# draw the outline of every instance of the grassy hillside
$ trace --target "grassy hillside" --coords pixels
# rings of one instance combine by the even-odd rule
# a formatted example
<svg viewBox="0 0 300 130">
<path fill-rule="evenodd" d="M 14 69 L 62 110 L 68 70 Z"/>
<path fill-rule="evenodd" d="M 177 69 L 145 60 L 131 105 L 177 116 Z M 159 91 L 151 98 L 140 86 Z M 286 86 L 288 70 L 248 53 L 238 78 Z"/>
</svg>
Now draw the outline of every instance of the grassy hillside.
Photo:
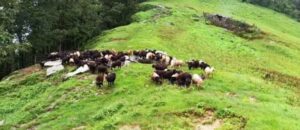
<svg viewBox="0 0 300 130">
<path fill-rule="evenodd" d="M 96 76 L 89 74 L 83 74 L 62 83 L 61 78 L 68 70 L 46 79 L 44 71 L 35 66 L 15 72 L 9 77 L 0 82 L 0 122 L 4 121 L 0 129 L 8 129 L 12 128 L 23 129 L 112 129 L 125 128 L 158 129 L 194 129 L 204 121 L 208 124 L 213 124 L 217 121 L 220 121 L 218 129 L 224 129 L 291 130 L 300 129 L 300 86 L 299 82 L 300 76 L 300 23 L 273 11 L 235 0 L 152 0 L 141 5 L 142 10 L 134 16 L 135 21 L 129 25 L 110 30 L 90 42 L 85 49 L 105 49 L 126 50 L 152 48 L 165 51 L 179 59 L 188 60 L 192 58 L 205 60 L 217 69 L 212 79 L 205 80 L 204 89 L 191 88 L 186 89 L 166 84 L 162 86 L 156 86 L 148 79 L 152 71 L 151 65 L 132 64 L 117 71 L 117 80 L 114 88 L 107 87 L 99 89 L 92 83 Z M 202 16 L 203 12 L 218 13 L 256 26 L 266 33 L 264 38 L 256 40 L 245 40 L 224 29 L 207 24 Z M 200 69 L 188 72 L 201 73 Z M 264 78 L 266 74 L 272 75 L 268 78 Z M 187 70 L 186 65 L 183 70 Z"/>
</svg>

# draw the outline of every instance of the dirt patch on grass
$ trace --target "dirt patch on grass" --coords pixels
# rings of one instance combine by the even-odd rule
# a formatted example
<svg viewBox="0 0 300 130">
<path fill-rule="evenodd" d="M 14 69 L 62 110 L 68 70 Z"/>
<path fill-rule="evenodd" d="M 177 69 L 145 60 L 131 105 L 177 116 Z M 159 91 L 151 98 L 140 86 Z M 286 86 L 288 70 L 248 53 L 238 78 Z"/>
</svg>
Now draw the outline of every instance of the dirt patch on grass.
<svg viewBox="0 0 300 130">
<path fill-rule="evenodd" d="M 255 103 L 257 101 L 256 97 L 252 96 L 250 96 L 249 99 L 250 103 Z"/>
<path fill-rule="evenodd" d="M 218 14 L 214 14 L 204 13 L 204 16 L 208 23 L 216 26 L 224 28 L 231 31 L 235 34 L 241 37 L 252 40 L 253 39 L 258 39 L 263 38 L 264 33 L 258 28 L 256 26 L 248 24 L 247 23 L 232 19 L 233 18 L 226 17 Z"/>
<path fill-rule="evenodd" d="M 37 72 L 41 70 L 41 67 L 38 65 L 35 65 L 28 67 L 20 70 L 20 73 L 27 74 L 31 74 Z"/>
<path fill-rule="evenodd" d="M 238 97 L 238 95 L 236 93 L 232 92 L 228 92 L 227 91 L 226 96 L 231 97 Z"/>
<path fill-rule="evenodd" d="M 197 111 L 193 109 L 189 109 L 191 110 L 187 110 L 182 112 L 175 112 L 171 113 L 171 114 L 181 117 L 186 117 L 187 118 L 192 117 L 199 118 L 197 117 L 201 117 L 204 115 L 202 113 Z M 207 110 L 205 111 L 209 111 L 211 110 Z"/>
<path fill-rule="evenodd" d="M 38 65 L 34 65 L 23 69 L 18 70 L 13 72 L 2 79 L 3 81 L 6 80 L 21 80 L 25 79 L 26 75 L 30 75 L 37 72 L 42 72 L 40 66 Z"/>
<path fill-rule="evenodd" d="M 220 120 L 216 120 L 211 124 L 201 124 L 197 125 L 195 129 L 198 130 L 214 130 L 220 127 L 222 123 L 222 121 Z"/>
<path fill-rule="evenodd" d="M 208 109 L 208 108 L 203 111 L 205 112 L 199 112 L 194 109 L 189 110 L 181 112 L 179 112 L 171 113 L 179 117 L 189 118 L 192 119 L 192 126 L 193 126 L 195 130 L 214 130 L 220 127 L 223 123 L 222 119 L 217 119 L 215 115 L 215 111 L 212 109 Z"/>
<path fill-rule="evenodd" d="M 182 34 L 183 30 L 173 27 L 164 27 L 159 30 L 159 33 L 160 31 L 159 36 L 160 38 L 168 40 L 173 40 L 179 37 L 180 34 Z"/>
<path fill-rule="evenodd" d="M 119 130 L 141 130 L 141 129 L 139 125 L 124 125 L 120 127 Z"/>
<path fill-rule="evenodd" d="M 223 122 L 221 119 L 215 119 L 214 116 L 214 111 L 212 110 L 206 110 L 203 115 L 199 118 L 196 119 L 194 123 L 195 125 L 195 130 L 214 130 L 220 127 L 221 127 L 221 126 Z"/>
<path fill-rule="evenodd" d="M 293 76 L 281 73 L 277 71 L 265 69 L 260 68 L 256 68 L 265 75 L 263 75 L 263 78 L 266 80 L 270 81 L 284 84 L 292 86 L 299 88 L 300 88 L 300 78 L 298 77 Z"/>
<path fill-rule="evenodd" d="M 111 38 L 110 41 L 115 42 L 121 42 L 124 41 L 122 42 L 129 40 L 126 38 Z"/>
<path fill-rule="evenodd" d="M 86 126 L 78 126 L 80 127 L 72 128 L 72 130 L 86 130 Z"/>
</svg>

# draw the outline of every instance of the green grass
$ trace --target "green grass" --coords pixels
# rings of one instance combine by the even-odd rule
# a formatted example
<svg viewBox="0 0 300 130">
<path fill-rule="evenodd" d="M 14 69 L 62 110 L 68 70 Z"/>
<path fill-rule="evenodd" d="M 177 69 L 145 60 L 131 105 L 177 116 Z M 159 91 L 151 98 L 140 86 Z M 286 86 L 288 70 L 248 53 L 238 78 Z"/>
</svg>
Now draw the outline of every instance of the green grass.
<svg viewBox="0 0 300 130">
<path fill-rule="evenodd" d="M 153 69 L 148 65 L 132 64 L 117 71 L 117 79 L 115 87 L 98 89 L 92 83 L 96 75 L 84 74 L 64 82 L 60 80 L 65 71 L 47 79 L 42 71 L 31 74 L 24 74 L 17 72 L 7 79 L 0 82 L 0 121 L 5 119 L 5 123 L 0 129 L 9 129 L 13 127 L 20 129 L 36 128 L 41 129 L 68 129 L 83 126 L 87 129 L 117 129 L 123 125 L 138 125 L 143 129 L 194 129 L 197 116 L 179 116 L 173 113 L 182 113 L 191 110 L 201 115 L 207 108 L 214 109 L 216 118 L 223 118 L 224 123 L 219 129 L 239 129 L 244 122 L 245 126 L 241 129 L 274 130 L 295 130 L 300 128 L 300 109 L 299 84 L 292 86 L 287 83 L 263 79 L 264 73 L 260 69 L 277 72 L 295 78 L 300 77 L 300 23 L 274 11 L 233 0 L 180 0 L 153 0 L 140 5 L 161 5 L 167 7 L 167 10 L 151 9 L 139 12 L 132 17 L 136 20 L 131 24 L 113 29 L 90 41 L 85 49 L 102 49 L 130 50 L 152 48 L 165 51 L 179 59 L 189 60 L 190 58 L 203 59 L 215 67 L 216 71 L 213 77 L 204 83 L 204 89 L 191 88 L 185 89 L 170 85 L 166 83 L 162 86 L 157 86 L 150 81 L 149 77 Z M 267 34 L 263 39 L 255 40 L 245 40 L 224 29 L 206 24 L 202 16 L 203 12 L 217 13 L 255 25 Z M 193 70 L 192 73 L 203 73 L 199 70 Z M 195 16 L 199 16 L 198 21 L 194 20 Z M 256 101 L 250 101 L 252 96 Z M 183 70 L 187 71 L 186 65 Z"/>
</svg>

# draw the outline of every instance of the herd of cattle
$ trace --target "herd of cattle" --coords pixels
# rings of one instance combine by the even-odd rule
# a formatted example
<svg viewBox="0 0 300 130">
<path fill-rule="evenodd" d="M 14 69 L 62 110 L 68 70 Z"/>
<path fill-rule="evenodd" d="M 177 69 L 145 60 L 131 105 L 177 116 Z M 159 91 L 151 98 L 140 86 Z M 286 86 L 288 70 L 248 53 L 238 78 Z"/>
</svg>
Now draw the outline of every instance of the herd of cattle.
<svg viewBox="0 0 300 130">
<path fill-rule="evenodd" d="M 51 75 L 59 71 L 64 69 L 64 65 L 71 65 L 76 66 L 76 70 L 65 75 L 64 80 L 81 73 L 90 72 L 97 75 L 95 82 L 96 85 L 100 87 L 104 85 L 104 82 L 107 82 L 108 86 L 113 86 L 117 77 L 116 73 L 112 72 L 117 68 L 120 68 L 124 66 L 127 66 L 131 63 L 153 64 L 152 66 L 155 70 L 152 75 L 151 78 L 152 81 L 157 84 L 162 84 L 164 80 L 168 80 L 172 84 L 176 84 L 182 86 L 189 87 L 193 83 L 197 85 L 197 86 L 201 86 L 205 79 L 209 77 L 215 69 L 205 62 L 201 60 L 193 60 L 186 62 L 179 60 L 174 57 L 168 55 L 166 52 L 146 49 L 147 50 L 139 50 L 123 52 L 124 51 L 115 51 L 111 50 L 97 51 L 98 50 L 87 51 L 79 52 L 81 51 L 69 52 L 54 52 L 49 54 L 46 61 L 41 62 L 40 64 L 42 68 L 47 67 L 47 75 Z M 192 74 L 175 69 L 181 67 L 187 63 L 188 69 L 201 68 L 205 73 L 201 75 L 197 74 Z"/>
</svg>

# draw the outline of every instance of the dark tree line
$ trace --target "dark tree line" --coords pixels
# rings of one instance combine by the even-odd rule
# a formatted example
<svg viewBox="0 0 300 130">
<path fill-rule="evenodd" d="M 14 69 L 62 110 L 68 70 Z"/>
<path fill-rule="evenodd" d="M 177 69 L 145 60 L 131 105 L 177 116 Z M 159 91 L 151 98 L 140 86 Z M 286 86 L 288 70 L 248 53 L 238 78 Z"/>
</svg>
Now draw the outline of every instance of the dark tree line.
<svg viewBox="0 0 300 130">
<path fill-rule="evenodd" d="M 52 51 L 58 51 L 79 49 L 81 47 L 90 39 L 98 35 L 104 30 L 127 24 L 131 21 L 131 15 L 135 13 L 137 9 L 137 4 L 144 0 L 1 0 L 0 3 L 0 66 L 1 69 L 0 74 L 0 79 L 12 71 L 31 65 L 37 62 L 45 55 Z"/>
<path fill-rule="evenodd" d="M 300 0 L 242 0 L 243 2 L 247 2 L 258 5 L 272 9 L 279 12 L 284 13 L 294 18 L 299 21 L 300 21 Z"/>
</svg>

